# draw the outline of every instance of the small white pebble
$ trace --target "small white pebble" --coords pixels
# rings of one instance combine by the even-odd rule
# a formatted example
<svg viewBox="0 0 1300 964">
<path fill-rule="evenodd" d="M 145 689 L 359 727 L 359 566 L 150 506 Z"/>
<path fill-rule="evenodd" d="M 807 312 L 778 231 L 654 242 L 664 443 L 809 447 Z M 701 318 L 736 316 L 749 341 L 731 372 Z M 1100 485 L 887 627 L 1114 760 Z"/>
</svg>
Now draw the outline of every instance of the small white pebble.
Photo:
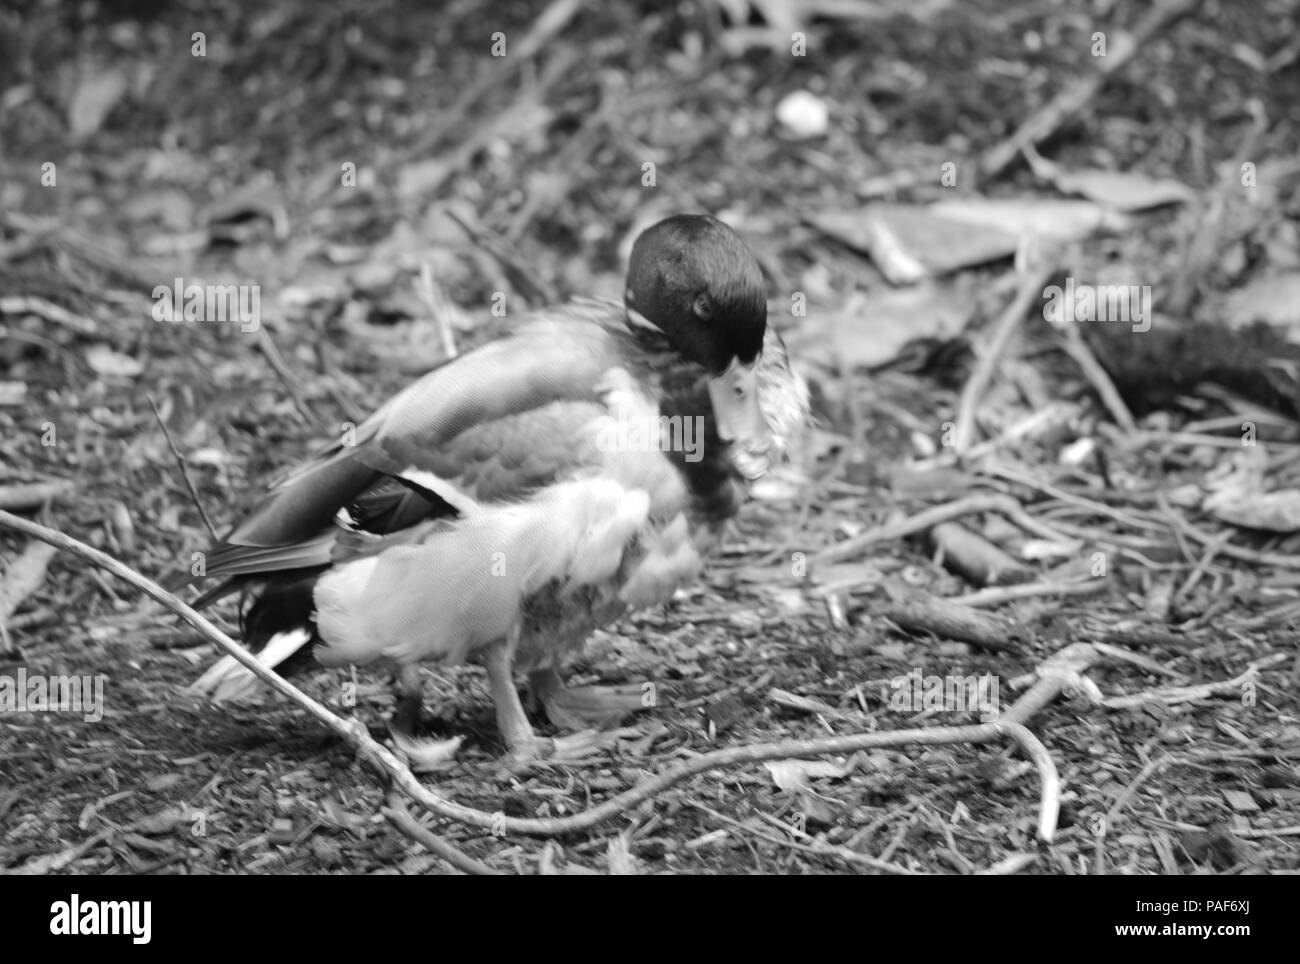
<svg viewBox="0 0 1300 964">
<path fill-rule="evenodd" d="M 804 139 L 821 136 L 827 131 L 829 119 L 829 111 L 825 102 L 820 98 L 805 90 L 798 90 L 786 95 L 777 105 L 775 112 L 778 122 L 797 138 Z"/>
</svg>

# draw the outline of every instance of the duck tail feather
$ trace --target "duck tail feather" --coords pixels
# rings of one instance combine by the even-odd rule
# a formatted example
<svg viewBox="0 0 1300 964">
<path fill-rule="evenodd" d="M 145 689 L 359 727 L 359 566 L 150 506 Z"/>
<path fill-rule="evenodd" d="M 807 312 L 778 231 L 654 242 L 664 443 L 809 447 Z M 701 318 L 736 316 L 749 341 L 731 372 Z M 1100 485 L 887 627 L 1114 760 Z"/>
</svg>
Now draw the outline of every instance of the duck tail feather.
<svg viewBox="0 0 1300 964">
<path fill-rule="evenodd" d="M 312 664 L 312 643 L 317 640 L 314 621 L 314 588 L 322 567 L 279 574 L 265 584 L 242 618 L 243 639 L 261 663 L 286 677 Z M 188 688 L 189 692 L 209 697 L 214 703 L 248 699 L 258 688 L 254 674 L 231 656 L 225 656 L 215 664 Z"/>
<path fill-rule="evenodd" d="M 186 692 L 206 697 L 215 703 L 236 702 L 250 699 L 258 689 L 258 679 L 248 668 L 231 656 L 227 655 L 218 661 L 188 687 Z M 256 655 L 257 660 L 268 668 L 275 669 L 291 659 L 310 643 L 313 634 L 307 628 L 300 628 L 273 636 Z"/>
</svg>

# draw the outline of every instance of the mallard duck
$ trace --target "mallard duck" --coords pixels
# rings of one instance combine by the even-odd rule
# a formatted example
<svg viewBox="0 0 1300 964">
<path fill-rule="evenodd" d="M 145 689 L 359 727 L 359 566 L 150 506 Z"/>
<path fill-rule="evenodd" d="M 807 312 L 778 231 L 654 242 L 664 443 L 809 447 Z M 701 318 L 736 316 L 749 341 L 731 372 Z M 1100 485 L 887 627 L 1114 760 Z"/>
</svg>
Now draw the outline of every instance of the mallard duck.
<svg viewBox="0 0 1300 964">
<path fill-rule="evenodd" d="M 500 338 L 443 363 L 385 403 L 346 440 L 297 467 L 207 554 L 205 578 L 224 578 L 196 602 L 203 605 L 241 587 L 252 591 L 242 618 L 243 639 L 265 664 L 286 673 L 303 665 L 389 667 L 397 673 L 399 701 L 392 729 L 400 747 L 415 756 L 423 748 L 411 736 L 423 697 L 418 663 L 482 659 L 501 737 L 514 760 L 553 754 L 556 745 L 537 739 L 515 688 L 515 674 L 525 675 L 552 723 L 569 728 L 610 724 L 641 705 L 641 692 L 565 688 L 558 671 L 594 631 L 632 609 L 663 603 L 694 577 L 742 502 L 746 483 L 761 477 L 809 416 L 807 389 L 790 367 L 783 342 L 767 322 L 765 281 L 754 255 L 730 228 L 711 216 L 678 214 L 640 233 L 631 251 L 623 302 L 583 300 L 533 314 Z M 256 682 L 246 669 L 226 656 L 191 688 L 218 700 L 245 695 Z"/>
</svg>

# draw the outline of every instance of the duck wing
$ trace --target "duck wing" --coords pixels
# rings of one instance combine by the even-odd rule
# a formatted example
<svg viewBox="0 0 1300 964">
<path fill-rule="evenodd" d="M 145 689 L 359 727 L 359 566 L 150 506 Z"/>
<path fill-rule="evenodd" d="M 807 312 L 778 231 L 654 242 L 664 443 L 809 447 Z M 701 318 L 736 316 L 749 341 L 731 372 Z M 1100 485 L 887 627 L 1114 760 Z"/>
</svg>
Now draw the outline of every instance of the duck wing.
<svg viewBox="0 0 1300 964">
<path fill-rule="evenodd" d="M 508 336 L 446 362 L 401 391 L 340 441 L 291 472 L 206 556 L 204 571 L 172 585 L 184 585 L 206 576 L 240 577 L 327 565 L 335 558 L 339 510 L 346 510 L 354 525 L 379 534 L 394 533 L 429 518 L 454 518 L 473 513 L 480 501 L 523 497 L 590 464 L 590 446 L 579 445 L 575 433 L 603 408 L 600 385 L 609 371 L 627 364 L 631 342 L 617 331 L 620 306 L 602 303 L 571 306 L 543 315 Z"/>
</svg>

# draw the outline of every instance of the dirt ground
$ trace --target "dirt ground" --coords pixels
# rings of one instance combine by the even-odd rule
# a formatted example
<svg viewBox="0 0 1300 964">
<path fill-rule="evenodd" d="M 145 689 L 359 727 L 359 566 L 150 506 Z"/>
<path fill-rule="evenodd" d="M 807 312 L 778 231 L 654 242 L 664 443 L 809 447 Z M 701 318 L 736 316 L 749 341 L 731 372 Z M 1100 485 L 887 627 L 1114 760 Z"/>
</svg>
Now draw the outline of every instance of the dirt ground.
<svg viewBox="0 0 1300 964">
<path fill-rule="evenodd" d="M 1127 445 L 1099 428 L 1108 413 L 1067 359 L 1026 338 L 1016 360 L 1048 394 L 1086 407 L 1067 431 L 1012 446 L 1029 486 L 965 464 L 932 488 L 904 481 L 922 434 L 939 446 L 999 310 L 981 310 L 972 337 L 939 338 L 916 316 L 922 346 L 878 367 L 838 364 L 815 349 L 828 325 L 872 342 L 872 300 L 887 286 L 868 258 L 815 225 L 822 212 L 856 212 L 876 200 L 932 201 L 945 160 L 965 171 L 1074 80 L 1096 70 L 1093 33 L 1133 28 L 1150 4 L 1029 2 L 808 4 L 773 3 L 305 2 L 260 7 L 30 3 L 0 16 L 0 484 L 66 483 L 38 518 L 155 578 L 183 569 L 209 538 L 149 403 L 155 400 L 217 529 L 233 523 L 269 481 L 443 357 L 442 334 L 416 284 L 425 266 L 447 297 L 460 349 L 482 342 L 526 309 L 580 294 L 618 295 L 630 233 L 667 212 L 707 210 L 730 222 L 760 255 L 776 306 L 808 292 L 807 317 L 774 311 L 812 388 L 819 425 L 794 464 L 758 491 L 702 584 L 596 635 L 571 680 L 655 684 L 660 704 L 636 720 L 639 735 L 582 763 L 506 772 L 479 668 L 428 674 L 426 705 L 443 733 L 467 735 L 455 767 L 423 778 L 456 802 L 508 816 L 570 815 L 696 754 L 740 744 L 974 722 L 971 713 L 899 709 L 893 682 L 909 673 L 994 676 L 1008 706 L 1042 661 L 1073 642 L 1108 643 L 1136 655 L 1099 662 L 1088 675 L 1104 697 L 1149 694 L 1130 706 L 1090 705 L 1083 684 L 1031 718 L 1063 781 L 1054 842 L 1038 843 L 1040 775 L 1010 744 L 902 746 L 829 756 L 818 766 L 743 765 L 692 776 L 594 830 L 547 840 L 430 821 L 441 838 L 498 871 L 693 873 L 1272 873 L 1300 869 L 1300 669 L 1295 642 L 1300 539 L 1229 525 L 1176 501 L 1174 510 L 1242 553 L 1212 552 L 1170 521 L 1160 496 L 1230 469 L 1228 449 Z M 215 709 L 181 692 L 214 658 L 214 646 L 127 585 L 62 552 L 8 618 L 0 673 L 103 675 L 104 717 L 8 712 L 0 720 L 0 871 L 104 873 L 443 873 L 449 866 L 384 820 L 384 782 L 341 740 L 279 697 Z M 1172 178 L 1209 198 L 1247 143 L 1262 161 L 1300 154 L 1296 2 L 1206 3 L 1144 41 L 1141 53 L 1037 146 L 1058 163 Z M 829 546 L 968 494 L 976 486 L 1018 498 L 1036 518 L 1090 526 L 1129 549 L 1096 592 L 1012 598 L 992 610 L 1015 630 L 1003 649 L 905 629 L 881 612 L 909 591 L 950 599 L 977 588 L 942 564 L 924 532 L 880 540 L 825 567 L 798 565 Z M 1199 262 L 1181 321 L 1216 324 L 1216 295 L 1286 262 L 1300 217 L 1295 175 L 1266 216 L 1235 228 L 1230 205 L 1212 222 L 1222 242 L 1198 262 L 1193 214 L 1163 208 L 1086 249 L 1088 263 L 1124 264 L 1168 292 Z M 156 322 L 152 291 L 177 279 L 260 285 L 261 326 Z M 1231 400 L 1184 391 L 1152 405 L 1121 383 L 1142 432 L 1235 414 Z M 1105 495 L 1057 472 L 1059 450 L 1077 438 L 1100 440 L 1105 476 L 1144 483 Z M 1276 489 L 1295 482 L 1296 412 L 1280 405 L 1263 428 Z M 356 714 L 381 741 L 392 700 L 387 679 L 362 672 Z M 1002 304 L 1006 264 L 963 271 L 959 301 Z M 1044 193 L 1020 158 L 978 183 L 992 197 Z M 27 539 L 0 527 L 0 566 L 10 583 Z M 321 669 L 301 685 L 335 707 L 340 674 Z M 881 195 L 875 185 L 897 172 L 926 171 L 924 184 Z M 1236 682 L 1180 701 L 1149 695 L 1164 687 Z M 830 112 L 826 125 L 783 100 L 801 89 Z M 238 612 L 230 599 L 211 611 L 233 633 Z M 791 56 L 791 32 L 807 37 L 807 56 Z"/>
</svg>

